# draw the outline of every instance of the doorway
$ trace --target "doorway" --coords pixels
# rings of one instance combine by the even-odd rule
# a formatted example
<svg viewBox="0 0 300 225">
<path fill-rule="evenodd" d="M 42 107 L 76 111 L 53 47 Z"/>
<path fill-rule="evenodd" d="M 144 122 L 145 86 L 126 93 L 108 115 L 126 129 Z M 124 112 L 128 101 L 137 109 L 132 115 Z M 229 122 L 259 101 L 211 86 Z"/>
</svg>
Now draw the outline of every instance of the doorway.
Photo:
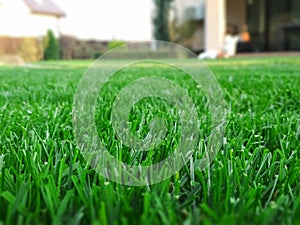
<svg viewBox="0 0 300 225">
<path fill-rule="evenodd" d="M 275 1 L 269 0 L 247 0 L 246 5 L 246 19 L 251 35 L 253 51 L 257 52 L 266 51 L 300 50 L 300 7 L 296 0 L 279 0 Z"/>
</svg>

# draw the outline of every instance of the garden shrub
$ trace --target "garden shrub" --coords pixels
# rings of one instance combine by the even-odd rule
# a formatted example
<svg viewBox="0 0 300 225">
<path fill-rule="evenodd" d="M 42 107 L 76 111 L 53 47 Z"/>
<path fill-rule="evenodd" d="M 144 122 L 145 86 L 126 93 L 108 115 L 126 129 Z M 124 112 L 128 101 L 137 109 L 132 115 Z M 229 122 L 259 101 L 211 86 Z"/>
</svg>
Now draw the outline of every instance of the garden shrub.
<svg viewBox="0 0 300 225">
<path fill-rule="evenodd" d="M 41 60 L 43 55 L 42 52 L 42 47 L 38 39 L 36 38 L 23 38 L 22 41 L 22 43 L 20 47 L 19 53 L 18 55 L 23 58 L 23 60 L 27 62 L 31 62 Z"/>
<path fill-rule="evenodd" d="M 108 49 L 111 50 L 115 48 L 123 45 L 127 43 L 125 41 L 117 40 L 113 40 L 109 42 L 108 45 Z"/>
<path fill-rule="evenodd" d="M 59 46 L 58 42 L 53 33 L 51 30 L 49 30 L 44 40 L 44 59 L 47 60 L 55 60 L 59 59 Z"/>
</svg>

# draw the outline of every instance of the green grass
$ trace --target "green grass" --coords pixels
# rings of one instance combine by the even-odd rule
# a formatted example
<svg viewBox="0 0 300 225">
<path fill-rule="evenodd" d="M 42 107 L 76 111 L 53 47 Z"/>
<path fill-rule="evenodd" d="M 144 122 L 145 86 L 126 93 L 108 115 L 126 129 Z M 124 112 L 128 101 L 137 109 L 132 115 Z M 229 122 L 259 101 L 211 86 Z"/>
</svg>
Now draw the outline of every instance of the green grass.
<svg viewBox="0 0 300 225">
<path fill-rule="evenodd" d="M 274 57 L 272 58 L 250 58 L 207 61 L 221 86 L 230 112 L 227 117 L 225 138 L 222 148 L 209 168 L 203 171 L 195 171 L 192 175 L 188 165 L 173 177 L 161 183 L 145 187 L 131 187 L 113 183 L 101 177 L 87 164 L 76 145 L 72 122 L 72 110 L 73 98 L 81 76 L 92 61 L 38 63 L 38 68 L 0 67 L 0 224 L 144 224 L 300 224 L 300 63 L 300 59 L 295 57 Z M 105 135 L 107 144 L 117 148 L 115 142 L 108 142 L 114 134 L 108 129 L 103 131 Z M 100 113 L 96 118 L 103 124 L 107 123 L 105 115 Z M 127 154 L 121 159 L 130 163 L 133 159 Z M 151 108 L 151 113 L 166 113 L 162 110 L 158 112 Z M 196 92 L 191 92 L 193 98 L 197 100 Z M 146 113 L 142 103 L 139 109 Z M 193 61 L 186 61 L 190 66 L 194 65 Z"/>
</svg>

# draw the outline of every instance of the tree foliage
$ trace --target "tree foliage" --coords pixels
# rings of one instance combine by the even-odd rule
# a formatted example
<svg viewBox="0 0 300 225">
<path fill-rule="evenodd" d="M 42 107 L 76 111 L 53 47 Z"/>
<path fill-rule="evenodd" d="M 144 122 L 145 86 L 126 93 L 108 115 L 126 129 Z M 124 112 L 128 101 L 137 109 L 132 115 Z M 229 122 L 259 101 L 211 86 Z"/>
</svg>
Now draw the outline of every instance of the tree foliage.
<svg viewBox="0 0 300 225">
<path fill-rule="evenodd" d="M 173 0 L 154 0 L 155 5 L 155 9 L 153 21 L 154 29 L 154 36 L 156 40 L 168 41 L 170 40 L 169 29 L 169 17 L 170 5 Z"/>
</svg>

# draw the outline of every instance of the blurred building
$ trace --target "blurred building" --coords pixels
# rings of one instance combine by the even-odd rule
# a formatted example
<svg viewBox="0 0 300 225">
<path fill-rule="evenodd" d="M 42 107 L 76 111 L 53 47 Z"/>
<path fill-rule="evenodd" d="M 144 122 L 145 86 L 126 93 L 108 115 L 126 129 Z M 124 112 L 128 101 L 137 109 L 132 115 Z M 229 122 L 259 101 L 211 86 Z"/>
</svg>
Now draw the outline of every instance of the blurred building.
<svg viewBox="0 0 300 225">
<path fill-rule="evenodd" d="M 0 0 L 0 35 L 4 36 L 17 37 L 35 37 L 44 36 L 48 30 L 52 30 L 55 35 L 58 36 L 60 31 L 59 30 L 59 19 L 65 16 L 64 12 L 59 8 L 50 0 Z"/>
<path fill-rule="evenodd" d="M 228 25 L 239 28 L 244 24 L 248 25 L 251 36 L 251 41 L 252 51 L 272 51 L 295 50 L 300 50 L 300 7 L 299 0 L 209 0 L 174 0 L 173 10 L 177 24 L 182 24 L 188 22 L 194 27 L 193 36 L 189 40 L 189 46 L 195 50 L 221 49 L 224 33 Z"/>
<path fill-rule="evenodd" d="M 60 36 L 59 19 L 65 16 L 64 12 L 50 0 L 0 0 L 0 63 L 19 64 L 24 60 L 27 61 L 36 61 L 43 58 L 44 50 L 44 43 L 43 39 L 49 29 L 57 36 Z"/>
</svg>

